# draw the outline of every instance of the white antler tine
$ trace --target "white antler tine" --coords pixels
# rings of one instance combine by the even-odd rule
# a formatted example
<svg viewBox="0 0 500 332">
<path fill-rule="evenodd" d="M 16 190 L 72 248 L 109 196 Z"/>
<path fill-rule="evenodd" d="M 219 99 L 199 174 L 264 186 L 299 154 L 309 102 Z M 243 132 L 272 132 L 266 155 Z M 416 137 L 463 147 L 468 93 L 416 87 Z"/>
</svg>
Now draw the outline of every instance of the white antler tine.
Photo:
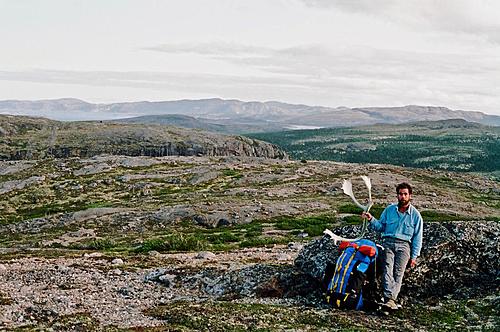
<svg viewBox="0 0 500 332">
<path fill-rule="evenodd" d="M 323 233 L 326 235 L 330 236 L 330 237 L 334 242 L 335 246 L 338 242 L 346 241 L 347 242 L 351 242 L 359 240 L 362 237 L 354 238 L 350 238 L 352 239 L 342 237 L 335 234 L 331 231 L 329 229 L 325 229 Z"/>
<path fill-rule="evenodd" d="M 368 189 L 369 200 L 371 203 L 372 198 L 371 197 L 371 180 L 368 176 L 364 176 L 364 175 L 360 177 L 363 179 L 363 180 L 365 184 Z"/>
<path fill-rule="evenodd" d="M 352 195 L 352 184 L 350 180 L 343 180 L 342 188 L 344 193 L 350 196 Z"/>
<path fill-rule="evenodd" d="M 365 211 L 367 207 L 359 203 L 355 197 L 352 190 L 352 184 L 350 180 L 344 180 L 342 187 L 343 190 L 346 195 L 350 196 L 354 203 L 364 211 Z"/>
<path fill-rule="evenodd" d="M 338 242 L 340 242 L 344 241 L 351 242 L 357 239 L 350 239 L 344 238 L 335 234 L 331 231 L 329 229 L 325 229 L 323 233 L 326 235 L 330 236 L 330 237 L 334 242 L 335 246 Z"/>
</svg>

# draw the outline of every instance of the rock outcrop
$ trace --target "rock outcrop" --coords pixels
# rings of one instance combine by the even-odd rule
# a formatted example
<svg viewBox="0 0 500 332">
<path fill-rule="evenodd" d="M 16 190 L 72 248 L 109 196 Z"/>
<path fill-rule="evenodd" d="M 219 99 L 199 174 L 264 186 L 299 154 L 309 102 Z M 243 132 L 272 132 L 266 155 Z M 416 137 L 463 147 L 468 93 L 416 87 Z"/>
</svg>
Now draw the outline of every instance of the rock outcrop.
<svg viewBox="0 0 500 332">
<path fill-rule="evenodd" d="M 0 145 L 0 159 L 7 160 L 29 160 L 47 158 L 90 157 L 102 154 L 161 157 L 166 156 L 240 156 L 287 159 L 288 155 L 275 145 L 254 139 L 238 136 L 231 136 L 207 132 L 195 129 L 186 129 L 168 126 L 155 125 L 123 124 L 95 122 L 61 122 L 42 119 L 14 116 L 0 116 L 0 135 L 4 139 Z"/>
<path fill-rule="evenodd" d="M 498 292 L 498 278 L 500 270 L 500 253 L 497 239 L 500 234 L 500 223 L 484 222 L 427 223 L 424 235 L 425 242 L 417 267 L 407 272 L 400 296 L 403 302 L 422 302 L 432 298 L 450 296 L 457 298 L 467 298 L 492 295 Z M 294 265 L 282 265 L 256 264 L 226 271 L 209 269 L 179 276 L 177 286 L 200 289 L 208 296 L 225 299 L 244 298 L 286 298 L 322 308 L 322 278 L 327 263 L 334 263 L 338 257 L 338 249 L 327 236 L 312 241 L 301 250 L 295 260 Z M 153 272 L 145 279 L 162 283 L 162 276 L 171 273 L 166 269 Z M 355 227 L 351 226 L 336 230 L 348 236 L 355 234 Z M 366 237 L 380 243 L 380 238 L 371 231 Z"/>
<path fill-rule="evenodd" d="M 433 297 L 440 297 L 448 295 L 463 297 L 491 294 L 498 292 L 498 279 L 500 272 L 500 250 L 498 240 L 500 233 L 500 224 L 495 221 L 477 221 L 473 222 L 440 222 L 425 223 L 423 248 L 416 267 L 406 273 L 400 296 L 409 301 L 416 301 Z M 335 263 L 338 256 L 338 249 L 327 236 L 310 242 L 299 254 L 294 264 L 297 268 L 317 280 L 321 280 L 327 263 Z M 357 227 L 347 226 L 336 231 L 340 235 L 353 237 L 357 232 Z M 381 244 L 380 238 L 375 232 L 369 232 L 365 237 Z"/>
</svg>

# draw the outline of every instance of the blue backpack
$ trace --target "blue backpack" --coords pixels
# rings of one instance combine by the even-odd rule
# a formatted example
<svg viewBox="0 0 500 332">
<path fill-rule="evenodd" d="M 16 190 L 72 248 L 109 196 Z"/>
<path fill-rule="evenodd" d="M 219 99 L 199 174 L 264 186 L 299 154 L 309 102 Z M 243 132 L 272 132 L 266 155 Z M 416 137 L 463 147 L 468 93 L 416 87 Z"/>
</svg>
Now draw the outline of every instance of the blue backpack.
<svg viewBox="0 0 500 332">
<path fill-rule="evenodd" d="M 369 240 L 363 239 L 352 242 L 342 242 L 339 247 L 339 256 L 335 265 L 327 268 L 325 275 L 327 287 L 325 296 L 326 302 L 340 309 L 352 309 L 359 310 L 363 308 L 364 304 L 364 294 L 369 297 L 375 296 L 376 288 L 376 259 L 378 254 L 378 250 L 375 243 Z"/>
</svg>

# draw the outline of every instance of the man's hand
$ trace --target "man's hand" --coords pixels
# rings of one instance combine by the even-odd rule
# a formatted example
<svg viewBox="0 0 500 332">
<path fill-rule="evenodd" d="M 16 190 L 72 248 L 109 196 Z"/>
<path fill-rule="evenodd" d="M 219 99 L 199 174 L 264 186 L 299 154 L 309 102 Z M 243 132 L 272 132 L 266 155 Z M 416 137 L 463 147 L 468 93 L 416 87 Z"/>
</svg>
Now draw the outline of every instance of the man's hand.
<svg viewBox="0 0 500 332">
<path fill-rule="evenodd" d="M 416 265 L 417 261 L 416 259 L 410 259 L 409 263 L 408 266 L 409 264 L 409 269 L 413 269 Z"/>
<path fill-rule="evenodd" d="M 368 220 L 368 221 L 372 221 L 370 220 L 374 217 L 368 212 L 363 212 L 361 215 L 361 217 Z"/>
</svg>

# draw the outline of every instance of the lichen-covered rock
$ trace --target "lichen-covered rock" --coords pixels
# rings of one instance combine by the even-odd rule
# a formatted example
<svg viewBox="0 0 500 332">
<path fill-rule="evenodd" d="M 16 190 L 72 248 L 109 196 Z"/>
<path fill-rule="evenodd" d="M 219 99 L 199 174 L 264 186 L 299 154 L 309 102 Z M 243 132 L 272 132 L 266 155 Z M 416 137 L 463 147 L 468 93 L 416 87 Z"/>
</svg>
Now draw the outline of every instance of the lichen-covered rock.
<svg viewBox="0 0 500 332">
<path fill-rule="evenodd" d="M 335 264 L 336 261 L 339 255 L 338 248 L 330 238 L 329 236 L 323 236 L 322 238 L 311 241 L 300 251 L 295 261 L 295 266 L 299 269 L 308 273 L 309 275 L 318 280 L 322 280 L 325 269 L 328 263 Z M 334 231 L 337 235 L 348 238 L 354 238 L 360 234 L 360 227 L 358 226 L 349 225 L 337 228 Z M 372 240 L 376 243 L 380 243 L 380 236 L 375 232 L 368 230 L 364 236 L 364 238 Z"/>
<path fill-rule="evenodd" d="M 144 281 L 159 281 L 159 278 L 162 276 L 167 274 L 167 270 L 164 268 L 158 268 L 152 271 L 151 271 L 144 276 Z"/>
<path fill-rule="evenodd" d="M 32 186 L 42 182 L 45 180 L 45 176 L 32 176 L 27 179 L 7 181 L 0 184 L 0 194 L 4 194 L 14 190 L 20 190 L 25 188 L 26 187 Z"/>
<path fill-rule="evenodd" d="M 318 283 L 309 276 L 301 271 L 285 265 L 280 266 L 276 265 L 269 265 L 257 264 L 240 269 L 227 272 L 212 279 L 205 279 L 204 290 L 210 295 L 218 297 L 275 297 L 286 298 L 295 297 L 320 299 L 320 288 Z"/>
<path fill-rule="evenodd" d="M 240 296 L 255 297 L 257 288 L 268 281 L 283 268 L 267 265 L 256 265 L 237 270 L 227 272 L 216 278 L 211 280 L 208 280 L 204 288 L 208 294 L 218 296 L 228 296 L 232 294 Z"/>
<path fill-rule="evenodd" d="M 253 264 L 248 266 L 226 270 L 215 268 L 206 268 L 196 271 L 182 270 L 172 271 L 162 268 L 150 272 L 144 277 L 144 281 L 150 281 L 161 283 L 165 276 L 172 276 L 171 272 L 177 274 L 178 280 L 176 287 L 187 290 L 200 291 L 206 296 L 218 299 L 261 298 L 292 299 L 306 303 L 321 303 L 321 285 L 307 274 L 288 264 L 277 265 L 271 264 Z"/>
<path fill-rule="evenodd" d="M 423 248 L 416 268 L 407 271 L 404 279 L 401 297 L 415 300 L 437 296 L 450 295 L 462 296 L 477 295 L 480 291 L 484 294 L 491 294 L 498 290 L 498 278 L 500 274 L 500 253 L 498 239 L 500 235 L 500 223 L 493 221 L 468 221 L 460 222 L 425 223 Z M 322 280 L 327 263 L 334 264 L 338 256 L 338 249 L 329 238 L 325 236 L 306 245 L 295 260 L 295 266 L 317 280 Z M 336 230 L 337 234 L 350 237 L 357 235 L 357 226 L 347 226 Z M 381 243 L 379 235 L 371 231 L 364 235 L 368 239 Z"/>
<path fill-rule="evenodd" d="M 5 175 L 14 174 L 28 169 L 34 166 L 35 163 L 32 161 L 0 161 L 0 175 Z"/>
<path fill-rule="evenodd" d="M 318 280 L 322 280 L 325 269 L 328 263 L 334 263 L 338 256 L 337 248 L 328 236 L 323 237 L 312 241 L 301 250 L 295 261 L 295 266 L 309 275 Z"/>
<path fill-rule="evenodd" d="M 500 223 L 493 221 L 470 221 L 464 222 L 427 223 L 424 232 L 424 244 L 419 262 L 416 268 L 406 275 L 403 291 L 414 296 L 442 296 L 448 294 L 463 296 L 477 295 L 480 291 L 484 294 L 491 293 L 498 289 L 498 278 L 500 274 L 500 249 L 498 239 L 500 235 Z"/>
<path fill-rule="evenodd" d="M 214 253 L 206 251 L 202 251 L 204 252 L 199 252 L 195 257 L 195 259 L 204 259 L 209 260 L 216 259 L 216 255 Z"/>
</svg>

